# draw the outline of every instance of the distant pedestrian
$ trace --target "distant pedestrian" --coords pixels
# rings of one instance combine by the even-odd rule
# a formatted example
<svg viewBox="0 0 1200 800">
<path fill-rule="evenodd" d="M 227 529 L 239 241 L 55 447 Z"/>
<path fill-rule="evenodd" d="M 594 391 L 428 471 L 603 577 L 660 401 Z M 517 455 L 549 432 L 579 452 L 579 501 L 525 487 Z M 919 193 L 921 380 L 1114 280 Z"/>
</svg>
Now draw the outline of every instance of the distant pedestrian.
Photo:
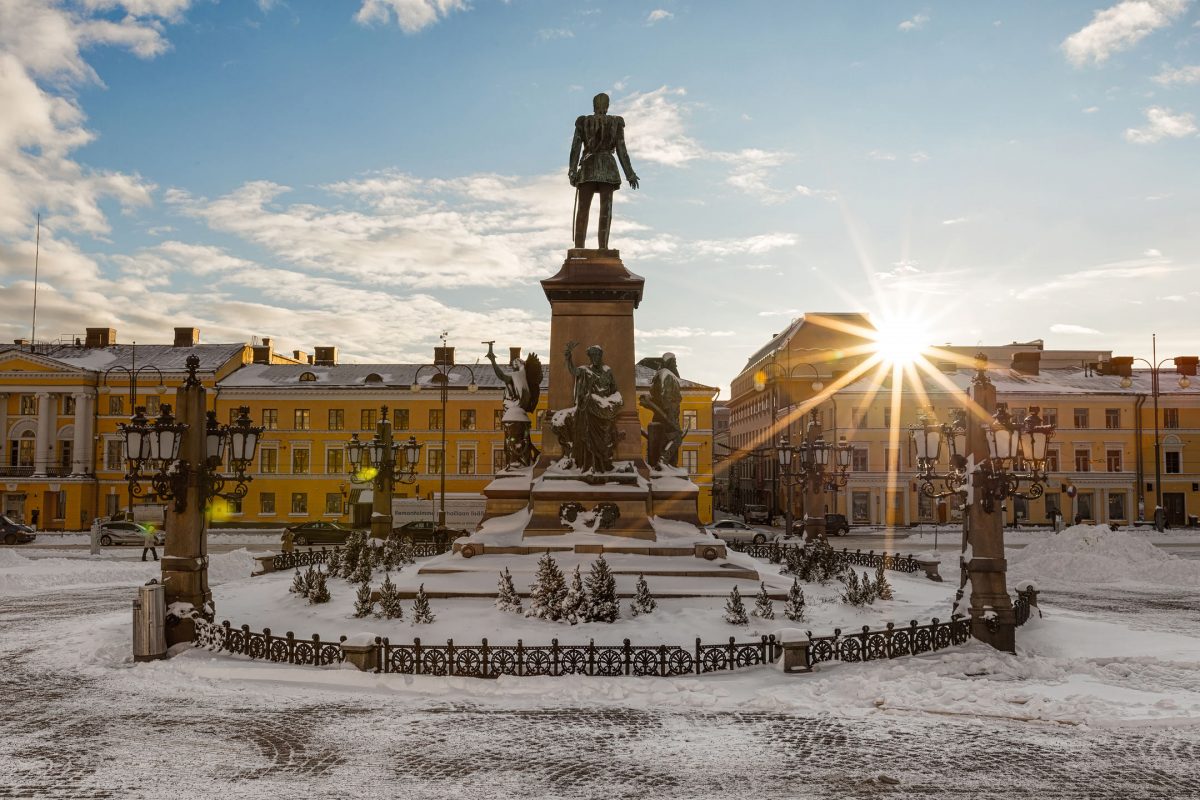
<svg viewBox="0 0 1200 800">
<path fill-rule="evenodd" d="M 1064 520 L 1061 512 L 1057 511 L 1054 514 L 1054 530 L 1056 534 L 1062 531 L 1064 526 Z"/>
<path fill-rule="evenodd" d="M 94 518 L 90 527 L 90 551 L 91 555 L 98 555 L 100 546 L 99 542 L 101 521 L 100 518 Z"/>
<path fill-rule="evenodd" d="M 154 530 L 148 527 L 143 527 L 142 534 L 145 539 L 141 559 L 144 563 L 147 559 L 147 551 L 153 556 L 153 560 L 157 562 L 159 559 L 155 547 L 156 546 Z"/>
</svg>

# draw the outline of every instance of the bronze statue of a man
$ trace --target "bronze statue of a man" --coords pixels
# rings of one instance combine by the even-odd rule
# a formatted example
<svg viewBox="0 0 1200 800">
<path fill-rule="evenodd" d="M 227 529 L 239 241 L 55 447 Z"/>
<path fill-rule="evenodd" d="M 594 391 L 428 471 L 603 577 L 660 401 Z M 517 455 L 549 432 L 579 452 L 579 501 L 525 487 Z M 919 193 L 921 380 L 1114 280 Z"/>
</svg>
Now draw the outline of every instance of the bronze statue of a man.
<svg viewBox="0 0 1200 800">
<path fill-rule="evenodd" d="M 599 345 L 593 345 L 587 349 L 588 364 L 575 365 L 572 353 L 578 343 L 570 340 L 564 353 L 567 366 L 574 378 L 574 406 L 569 422 L 570 456 L 574 466 L 585 473 L 598 473 L 611 472 L 617 435 L 615 421 L 623 405 L 623 399 L 618 389 L 615 376 L 609 366 L 603 363 L 603 350 Z"/>
<path fill-rule="evenodd" d="M 608 115 L 609 99 L 608 94 L 600 93 L 593 98 L 594 114 L 577 117 L 570 154 L 568 177 L 571 185 L 577 187 L 577 206 L 574 221 L 574 247 L 584 248 L 591 202 L 594 195 L 600 193 L 600 206 L 598 224 L 599 249 L 608 249 L 609 235 L 611 225 L 613 192 L 620 188 L 621 180 L 616 161 L 618 159 L 631 188 L 637 190 L 639 181 L 631 166 L 624 139 L 624 121 L 622 117 Z"/>
</svg>

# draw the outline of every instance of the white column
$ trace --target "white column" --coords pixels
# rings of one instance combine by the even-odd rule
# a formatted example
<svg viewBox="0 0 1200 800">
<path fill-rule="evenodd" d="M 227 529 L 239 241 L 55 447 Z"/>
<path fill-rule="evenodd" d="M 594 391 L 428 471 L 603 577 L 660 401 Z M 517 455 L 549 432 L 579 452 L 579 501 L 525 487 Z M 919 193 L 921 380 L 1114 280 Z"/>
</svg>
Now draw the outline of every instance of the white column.
<svg viewBox="0 0 1200 800">
<path fill-rule="evenodd" d="M 51 436 L 52 429 L 51 420 L 51 408 L 52 394 L 45 392 L 36 394 L 38 405 L 38 416 L 35 440 L 34 467 L 34 475 L 45 476 L 51 463 L 53 440 Z"/>
<path fill-rule="evenodd" d="M 84 392 L 73 394 L 75 412 L 74 417 L 74 436 L 73 441 L 71 475 L 83 475 L 87 473 L 86 447 L 91 434 L 87 425 L 91 418 L 87 413 L 87 396 Z"/>
</svg>

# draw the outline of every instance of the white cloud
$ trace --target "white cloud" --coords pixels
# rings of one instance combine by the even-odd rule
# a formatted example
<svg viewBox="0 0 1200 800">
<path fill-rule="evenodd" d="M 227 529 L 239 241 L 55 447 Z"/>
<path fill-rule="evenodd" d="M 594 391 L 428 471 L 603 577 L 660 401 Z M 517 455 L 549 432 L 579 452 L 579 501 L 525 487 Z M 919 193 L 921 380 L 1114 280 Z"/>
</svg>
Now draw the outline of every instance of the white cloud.
<svg viewBox="0 0 1200 800">
<path fill-rule="evenodd" d="M 896 157 L 895 154 L 889 152 L 877 150 L 872 150 L 867 153 L 867 157 L 872 160 L 885 161 L 895 161 Z"/>
<path fill-rule="evenodd" d="M 655 9 L 649 13 L 646 22 L 647 25 L 652 25 L 661 21 L 672 19 L 675 16 L 670 12 L 663 9 Z"/>
<path fill-rule="evenodd" d="M 1190 65 L 1173 69 L 1169 68 L 1164 68 L 1162 72 L 1152 78 L 1156 82 L 1163 85 L 1184 84 L 1191 84 L 1200 83 L 1200 65 Z"/>
<path fill-rule="evenodd" d="M 1098 283 L 1110 285 L 1117 281 L 1151 279 L 1177 272 L 1181 268 L 1170 265 L 1169 261 L 1160 257 L 1151 257 L 1107 264 L 1098 267 L 1066 273 L 1041 283 L 1031 285 L 1016 293 L 1016 299 L 1039 299 L 1052 292 L 1068 289 L 1077 293 L 1084 287 Z"/>
<path fill-rule="evenodd" d="M 664 86 L 650 92 L 635 92 L 622 99 L 622 110 L 627 122 L 626 137 L 631 155 L 638 160 L 678 167 L 704 155 L 706 151 L 698 142 L 685 133 L 687 110 L 678 98 L 686 97 L 686 90 L 680 88 L 674 89 Z"/>
<path fill-rule="evenodd" d="M 407 33 L 415 33 L 449 16 L 452 12 L 469 10 L 466 0 L 362 0 L 362 5 L 353 17 L 360 25 L 368 25 L 376 23 L 389 24 L 394 18 L 402 30 Z"/>
<path fill-rule="evenodd" d="M 1088 25 L 1065 39 L 1061 46 L 1069 60 L 1076 66 L 1083 66 L 1089 62 L 1099 64 L 1106 60 L 1114 53 L 1129 49 L 1156 30 L 1168 26 L 1187 9 L 1188 0 L 1123 0 L 1112 7 L 1095 12 L 1092 20 Z"/>
<path fill-rule="evenodd" d="M 905 32 L 922 29 L 930 19 L 929 15 L 924 13 L 919 13 L 908 19 L 902 22 L 898 25 L 898 29 Z"/>
<path fill-rule="evenodd" d="M 1088 335 L 1101 334 L 1101 331 L 1089 327 L 1073 324 L 1059 323 L 1051 325 L 1050 330 L 1053 333 L 1069 335 Z"/>
<path fill-rule="evenodd" d="M 769 233 L 737 239 L 705 240 L 696 241 L 690 244 L 691 252 L 696 255 L 721 257 L 737 255 L 758 255 L 778 249 L 795 246 L 798 242 L 798 237 L 789 233 Z"/>
<path fill-rule="evenodd" d="M 1124 138 L 1131 143 L 1142 144 L 1149 144 L 1158 142 L 1165 138 L 1181 138 L 1193 135 L 1198 131 L 1193 113 L 1176 114 L 1169 109 L 1158 107 L 1152 107 L 1145 110 L 1148 126 L 1141 128 L 1130 128 L 1125 131 Z"/>
<path fill-rule="evenodd" d="M 758 317 L 763 317 L 782 316 L 792 318 L 798 317 L 804 313 L 801 309 L 791 308 L 787 309 L 766 310 L 758 312 Z"/>
<path fill-rule="evenodd" d="M 930 156 L 923 151 L 917 151 L 909 155 L 909 160 L 914 163 L 922 163 L 929 160 Z"/>
<path fill-rule="evenodd" d="M 1159 297 L 1158 299 L 1163 301 L 1176 302 L 1187 302 L 1188 298 L 1183 295 L 1173 294 L 1175 295 L 1168 295 Z"/>
<path fill-rule="evenodd" d="M 957 217 L 943 220 L 942 224 L 946 226 L 958 225 L 968 221 L 968 217 Z"/>
<path fill-rule="evenodd" d="M 909 259 L 905 259 L 893 264 L 893 269 L 886 271 L 878 271 L 874 273 L 876 277 L 881 280 L 886 281 L 898 278 L 903 278 L 919 274 L 923 271 L 917 266 L 917 262 Z"/>
<path fill-rule="evenodd" d="M 1143 255 L 1148 258 L 1158 258 L 1162 256 L 1162 253 L 1157 249 L 1152 248 L 1144 251 Z"/>
<path fill-rule="evenodd" d="M 1094 114 L 1100 110 L 1098 106 L 1090 106 L 1082 109 L 1082 113 L 1089 114 Z"/>
<path fill-rule="evenodd" d="M 559 28 L 557 29 L 542 29 L 537 32 L 537 38 L 543 41 L 548 41 L 558 39 L 563 39 L 574 38 L 574 33 L 571 29 Z"/>
</svg>

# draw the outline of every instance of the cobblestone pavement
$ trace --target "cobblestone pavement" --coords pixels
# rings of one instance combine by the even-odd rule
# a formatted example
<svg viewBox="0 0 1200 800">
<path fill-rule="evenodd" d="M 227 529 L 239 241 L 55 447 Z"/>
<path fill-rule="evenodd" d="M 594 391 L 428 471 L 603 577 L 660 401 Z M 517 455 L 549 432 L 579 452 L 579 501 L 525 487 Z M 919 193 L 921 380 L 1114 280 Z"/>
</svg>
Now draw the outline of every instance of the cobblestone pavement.
<svg viewBox="0 0 1200 800">
<path fill-rule="evenodd" d="M 430 699 L 419 702 L 344 688 L 315 687 L 274 697 L 240 687 L 180 678 L 178 683 L 149 684 L 131 671 L 64 658 L 59 667 L 45 657 L 49 632 L 65 620 L 129 607 L 130 589 L 3 599 L 0 616 L 0 798 L 297 798 L 301 797 L 636 798 L 1012 798 L 1200 798 L 1200 729 L 1164 727 L 1108 729 L 910 713 L 847 715 L 598 707 L 503 708 Z"/>
</svg>

